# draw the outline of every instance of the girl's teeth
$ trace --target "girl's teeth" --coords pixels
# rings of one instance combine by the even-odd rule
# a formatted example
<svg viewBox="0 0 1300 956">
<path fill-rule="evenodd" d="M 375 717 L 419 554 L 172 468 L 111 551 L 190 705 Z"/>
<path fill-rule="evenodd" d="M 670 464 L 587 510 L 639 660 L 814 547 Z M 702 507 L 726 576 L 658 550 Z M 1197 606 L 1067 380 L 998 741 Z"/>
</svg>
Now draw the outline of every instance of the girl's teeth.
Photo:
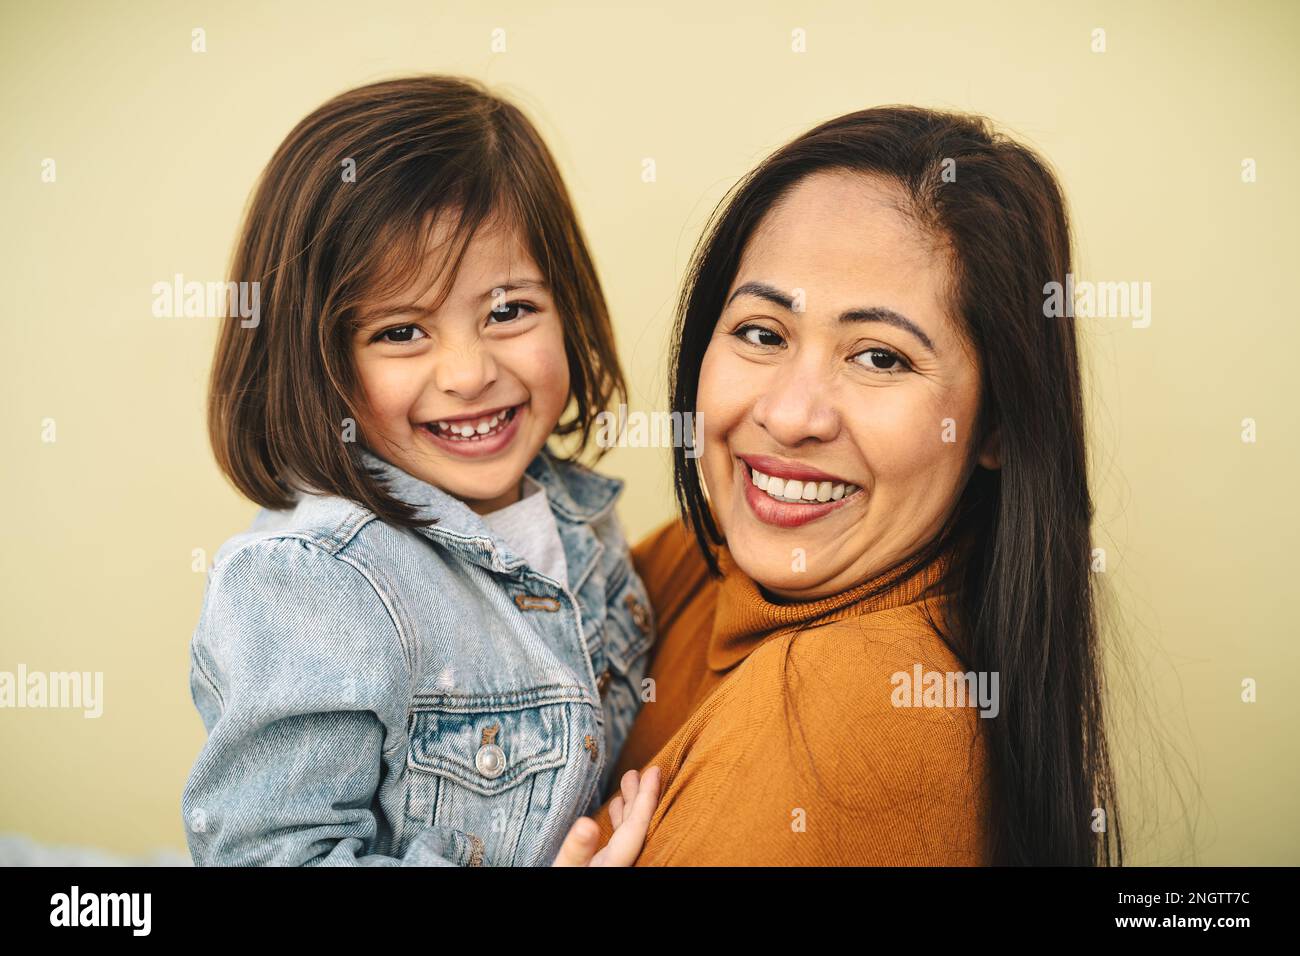
<svg viewBox="0 0 1300 956">
<path fill-rule="evenodd" d="M 464 424 L 439 421 L 433 423 L 439 432 L 448 433 L 453 437 L 463 439 L 481 436 L 489 434 L 511 418 L 511 409 L 474 424 L 470 423 Z"/>
<path fill-rule="evenodd" d="M 754 485 L 775 499 L 786 501 L 813 502 L 817 503 L 839 500 L 860 490 L 859 486 L 848 483 L 825 481 L 818 482 L 812 481 L 786 480 L 766 475 L 751 468 L 751 474 Z"/>
</svg>

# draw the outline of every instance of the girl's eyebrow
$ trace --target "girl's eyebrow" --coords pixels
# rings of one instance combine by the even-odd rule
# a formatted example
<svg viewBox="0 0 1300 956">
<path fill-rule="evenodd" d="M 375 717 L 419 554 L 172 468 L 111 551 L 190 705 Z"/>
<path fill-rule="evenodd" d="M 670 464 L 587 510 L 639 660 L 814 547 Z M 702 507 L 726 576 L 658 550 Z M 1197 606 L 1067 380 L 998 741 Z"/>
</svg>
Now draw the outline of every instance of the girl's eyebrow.
<svg viewBox="0 0 1300 956">
<path fill-rule="evenodd" d="M 507 293 L 517 290 L 534 289 L 540 291 L 549 291 L 549 286 L 543 279 L 532 277 L 522 277 L 501 280 L 479 296 L 480 299 L 491 299 L 499 293 Z M 412 303 L 394 305 L 366 312 L 359 323 L 363 328 L 383 320 L 393 315 L 408 314 L 423 316 L 430 314 L 427 308 Z"/>
<path fill-rule="evenodd" d="M 498 291 L 505 292 L 524 289 L 536 289 L 545 291 L 549 287 L 543 279 L 532 277 L 522 277 L 503 280 L 496 283 L 485 292 L 481 294 L 480 298 L 492 298 Z"/>
<path fill-rule="evenodd" d="M 937 351 L 927 334 L 911 320 L 893 310 L 878 306 L 849 309 L 839 315 L 838 322 L 882 322 L 911 333 L 931 352 L 937 356 Z M 788 311 L 793 311 L 794 300 L 792 296 L 766 283 L 758 282 L 747 282 L 738 287 L 728 299 L 726 306 L 742 295 L 751 295 L 771 302 Z"/>
</svg>

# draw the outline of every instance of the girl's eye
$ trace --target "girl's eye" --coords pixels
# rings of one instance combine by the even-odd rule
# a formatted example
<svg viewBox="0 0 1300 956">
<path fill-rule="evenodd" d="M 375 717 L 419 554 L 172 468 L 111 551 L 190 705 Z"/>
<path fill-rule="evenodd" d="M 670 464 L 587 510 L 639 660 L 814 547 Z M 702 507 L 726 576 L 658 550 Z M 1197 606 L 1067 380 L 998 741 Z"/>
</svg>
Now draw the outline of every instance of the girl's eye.
<svg viewBox="0 0 1300 956">
<path fill-rule="evenodd" d="M 520 301 L 506 303 L 499 309 L 494 308 L 490 314 L 491 320 L 498 324 L 510 322 L 522 317 L 537 313 L 538 309 L 529 303 Z"/>
<path fill-rule="evenodd" d="M 770 347 L 784 344 L 780 335 L 773 331 L 764 327 L 755 325 L 743 325 L 731 333 L 754 345 Z"/>
<path fill-rule="evenodd" d="M 420 337 L 426 337 L 426 333 L 415 325 L 391 328 L 379 333 L 375 340 L 393 343 L 407 343 L 416 340 Z"/>
<path fill-rule="evenodd" d="M 871 348 L 855 355 L 852 360 L 873 371 L 888 373 L 896 373 L 910 370 L 910 367 L 904 359 L 896 353 L 884 348 Z"/>
</svg>

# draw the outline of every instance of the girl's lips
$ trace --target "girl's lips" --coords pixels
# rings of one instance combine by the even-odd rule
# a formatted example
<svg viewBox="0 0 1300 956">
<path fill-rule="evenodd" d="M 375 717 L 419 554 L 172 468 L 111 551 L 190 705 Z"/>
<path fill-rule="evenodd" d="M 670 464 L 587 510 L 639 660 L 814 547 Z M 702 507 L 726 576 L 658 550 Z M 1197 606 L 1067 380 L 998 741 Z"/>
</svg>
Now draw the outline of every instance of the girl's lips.
<svg viewBox="0 0 1300 956">
<path fill-rule="evenodd" d="M 440 450 L 450 455 L 465 459 L 480 459 L 496 455 L 508 447 L 519 432 L 521 420 L 527 414 L 528 402 L 513 407 L 513 415 L 507 423 L 486 435 L 470 437 L 451 437 L 450 432 L 442 432 L 435 423 L 426 423 L 416 429 Z"/>
<path fill-rule="evenodd" d="M 754 484 L 751 469 L 744 459 L 738 461 L 744 496 L 748 506 L 755 516 L 764 523 L 782 528 L 797 527 L 819 519 L 851 502 L 857 501 L 862 493 L 861 489 L 840 499 L 823 502 L 789 503 L 776 500 Z M 810 479 L 824 474 L 813 470 L 805 470 Z"/>
</svg>

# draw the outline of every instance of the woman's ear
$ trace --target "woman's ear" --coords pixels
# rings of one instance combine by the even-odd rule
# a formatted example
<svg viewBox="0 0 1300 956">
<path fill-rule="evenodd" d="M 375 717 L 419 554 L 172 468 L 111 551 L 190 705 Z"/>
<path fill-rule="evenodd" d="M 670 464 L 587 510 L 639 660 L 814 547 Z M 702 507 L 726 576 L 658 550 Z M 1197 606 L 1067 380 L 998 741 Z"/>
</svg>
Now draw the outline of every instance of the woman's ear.
<svg viewBox="0 0 1300 956">
<path fill-rule="evenodd" d="M 995 470 L 999 468 L 1001 463 L 1000 448 L 1000 428 L 994 427 L 986 437 L 982 445 L 978 458 L 978 464 L 990 470 Z"/>
</svg>

